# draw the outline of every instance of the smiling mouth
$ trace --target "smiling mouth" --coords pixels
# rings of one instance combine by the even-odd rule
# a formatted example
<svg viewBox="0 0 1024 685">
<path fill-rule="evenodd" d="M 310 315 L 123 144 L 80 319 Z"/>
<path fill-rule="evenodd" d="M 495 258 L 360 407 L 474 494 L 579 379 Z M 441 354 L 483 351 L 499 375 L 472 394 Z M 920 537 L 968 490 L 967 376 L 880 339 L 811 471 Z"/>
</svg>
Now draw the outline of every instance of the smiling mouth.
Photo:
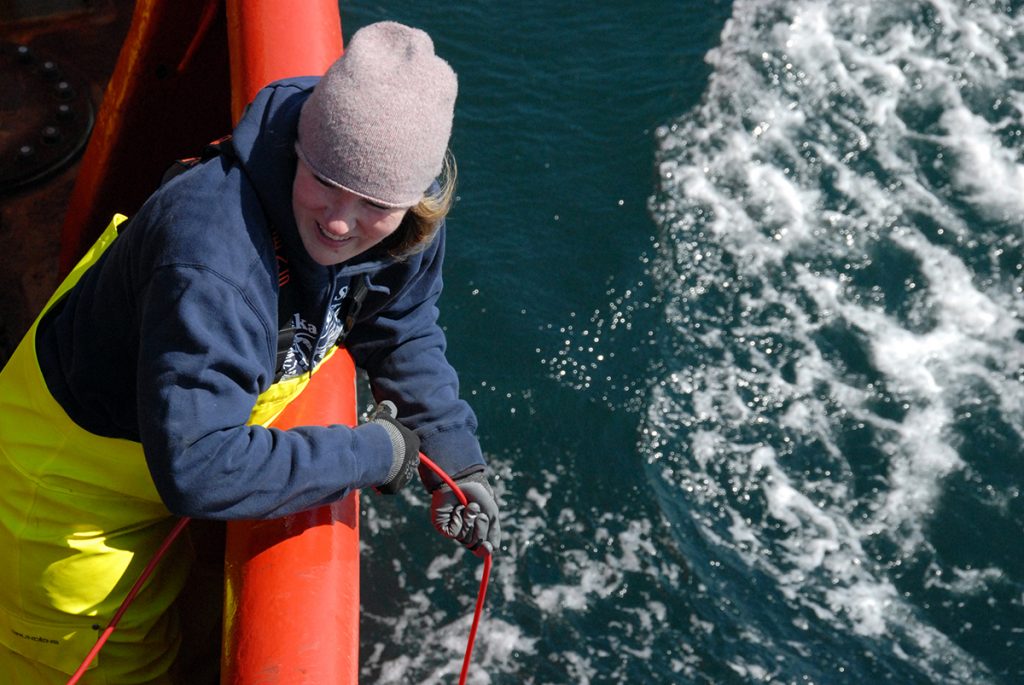
<svg viewBox="0 0 1024 685">
<path fill-rule="evenodd" d="M 322 236 L 327 240 L 333 243 L 342 244 L 352 239 L 354 236 L 348 235 L 339 237 L 330 233 L 318 222 L 316 222 L 316 226 L 321 236 Z"/>
</svg>

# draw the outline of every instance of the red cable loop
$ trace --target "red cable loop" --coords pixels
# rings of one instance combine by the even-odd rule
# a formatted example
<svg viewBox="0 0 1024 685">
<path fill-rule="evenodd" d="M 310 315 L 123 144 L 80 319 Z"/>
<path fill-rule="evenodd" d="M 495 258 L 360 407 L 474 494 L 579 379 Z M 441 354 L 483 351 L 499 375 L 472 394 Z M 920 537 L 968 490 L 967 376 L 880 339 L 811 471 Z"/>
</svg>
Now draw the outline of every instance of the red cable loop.
<svg viewBox="0 0 1024 685">
<path fill-rule="evenodd" d="M 131 605 L 144 584 L 173 543 L 191 520 L 187 517 L 183 517 L 178 521 L 154 554 L 92 648 L 66 685 L 76 685 L 112 634 L 127 609 Z M 460 676 L 459 685 L 465 685 L 474 644 L 485 599 L 492 563 L 492 555 L 485 551 L 481 583 L 477 597 L 474 615 Z M 420 461 L 438 475 L 453 491 L 463 506 L 468 506 L 468 501 L 465 495 L 455 482 L 443 470 L 427 457 L 420 452 Z"/>
<path fill-rule="evenodd" d="M 460 676 L 459 685 L 464 685 L 467 677 L 471 656 L 487 590 L 493 555 L 485 550 L 483 571 L 475 608 L 474 615 Z M 419 456 L 421 462 L 436 473 L 453 491 L 463 506 L 468 506 L 468 500 L 460 488 L 445 472 L 421 452 Z"/>
</svg>

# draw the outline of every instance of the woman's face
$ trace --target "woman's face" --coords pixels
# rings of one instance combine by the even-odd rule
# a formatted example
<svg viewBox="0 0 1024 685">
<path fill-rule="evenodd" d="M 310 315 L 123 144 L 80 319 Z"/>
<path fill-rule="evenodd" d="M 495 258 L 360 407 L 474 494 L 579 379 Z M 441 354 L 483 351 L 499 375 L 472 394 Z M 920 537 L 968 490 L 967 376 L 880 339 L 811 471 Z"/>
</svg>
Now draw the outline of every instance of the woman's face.
<svg viewBox="0 0 1024 685">
<path fill-rule="evenodd" d="M 305 163 L 299 158 L 293 185 L 293 210 L 300 237 L 307 252 L 316 263 L 326 266 L 340 264 L 372 248 L 397 230 L 406 212 L 407 208 L 391 208 L 378 205 L 349 191 L 326 184 L 316 177 Z"/>
</svg>

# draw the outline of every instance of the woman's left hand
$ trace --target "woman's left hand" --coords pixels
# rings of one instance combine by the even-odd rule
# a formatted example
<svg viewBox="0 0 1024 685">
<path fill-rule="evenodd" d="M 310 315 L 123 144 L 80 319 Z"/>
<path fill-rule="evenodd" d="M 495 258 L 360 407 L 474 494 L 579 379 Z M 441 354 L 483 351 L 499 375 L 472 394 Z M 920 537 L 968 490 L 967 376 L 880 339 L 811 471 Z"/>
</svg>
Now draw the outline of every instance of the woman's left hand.
<svg viewBox="0 0 1024 685">
<path fill-rule="evenodd" d="M 500 546 L 499 508 L 492 487 L 483 473 L 475 473 L 455 481 L 467 499 L 467 505 L 463 505 L 448 485 L 443 485 L 432 493 L 431 512 L 432 522 L 441 534 L 456 540 L 481 557 L 495 552 Z"/>
</svg>

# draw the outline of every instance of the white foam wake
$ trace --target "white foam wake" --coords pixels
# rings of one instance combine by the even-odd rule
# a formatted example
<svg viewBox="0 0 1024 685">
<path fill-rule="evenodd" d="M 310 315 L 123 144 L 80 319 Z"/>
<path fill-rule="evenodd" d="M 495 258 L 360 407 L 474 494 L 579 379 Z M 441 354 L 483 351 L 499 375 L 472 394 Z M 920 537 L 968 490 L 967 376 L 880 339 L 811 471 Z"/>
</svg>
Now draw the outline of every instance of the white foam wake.
<svg viewBox="0 0 1024 685">
<path fill-rule="evenodd" d="M 659 131 L 661 191 L 651 200 L 662 247 L 652 271 L 665 305 L 665 321 L 674 358 L 650 392 L 643 445 L 654 477 L 673 484 L 694 506 L 707 538 L 732 550 L 748 565 L 773 577 L 782 595 L 805 616 L 867 638 L 896 638 L 896 656 L 938 681 L 980 682 L 987 668 L 922 615 L 893 582 L 899 565 L 931 556 L 930 530 L 952 476 L 972 467 L 958 448 L 964 409 L 979 401 L 997 404 L 1000 422 L 1024 439 L 1021 253 L 1024 219 L 1020 78 L 1022 18 L 999 3 L 737 1 L 721 45 L 707 57 L 714 72 L 702 106 Z M 975 584 L 1010 582 L 1006 569 L 990 568 L 984 575 L 952 568 Z M 1010 490 L 1020 484 L 990 483 L 990 488 Z"/>
</svg>

